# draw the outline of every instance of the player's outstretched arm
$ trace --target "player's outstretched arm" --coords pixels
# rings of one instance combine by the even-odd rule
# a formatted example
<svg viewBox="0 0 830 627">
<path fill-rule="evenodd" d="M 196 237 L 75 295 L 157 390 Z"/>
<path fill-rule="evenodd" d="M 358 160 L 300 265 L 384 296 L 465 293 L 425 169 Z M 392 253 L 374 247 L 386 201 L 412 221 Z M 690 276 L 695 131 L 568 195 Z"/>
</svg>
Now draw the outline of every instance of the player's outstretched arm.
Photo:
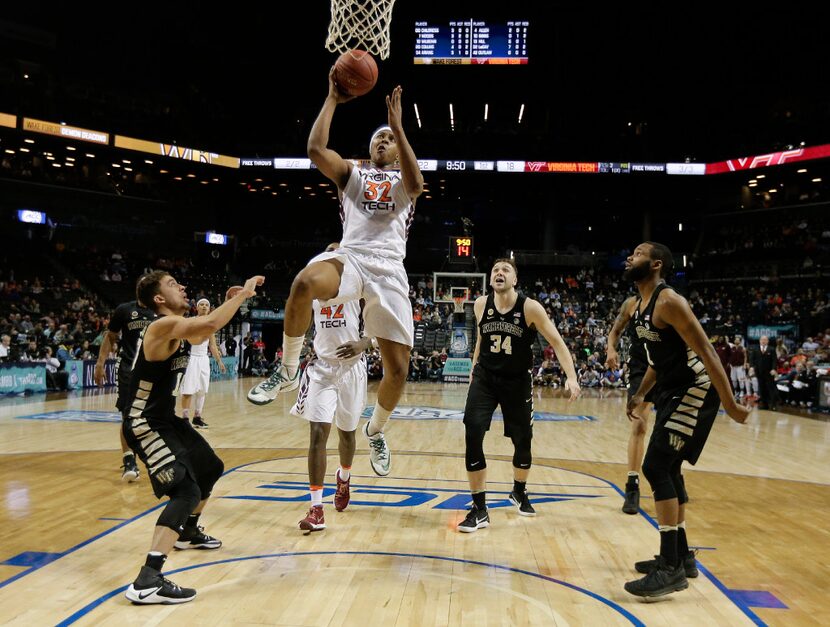
<svg viewBox="0 0 830 627">
<path fill-rule="evenodd" d="M 531 299 L 527 299 L 524 306 L 527 323 L 534 326 L 543 335 L 553 348 L 559 362 L 567 377 L 565 386 L 570 394 L 570 400 L 574 400 L 580 395 L 580 389 L 571 353 L 555 326 L 540 303 Z"/>
<path fill-rule="evenodd" d="M 405 135 L 402 123 L 402 109 L 401 100 L 402 90 L 401 86 L 396 86 L 391 95 L 386 96 L 386 101 L 388 112 L 388 122 L 395 138 L 399 153 L 398 157 L 400 161 L 402 182 L 406 191 L 410 198 L 415 199 L 423 192 L 424 181 L 414 152 Z"/>
<path fill-rule="evenodd" d="M 179 340 L 186 340 L 193 344 L 202 342 L 208 337 L 217 332 L 229 322 L 245 300 L 255 295 L 256 287 L 264 283 L 264 276 L 255 276 L 248 279 L 243 287 L 235 286 L 228 290 L 225 302 L 208 315 L 189 318 L 178 316 L 164 316 L 147 326 L 143 341 L 145 355 L 149 361 L 160 361 L 167 358 L 174 351 Z"/>
<path fill-rule="evenodd" d="M 337 87 L 334 76 L 333 66 L 329 73 L 329 91 L 323 106 L 312 127 L 307 144 L 307 152 L 309 157 L 323 174 L 338 186 L 340 190 L 344 189 L 347 183 L 353 167 L 352 163 L 344 159 L 336 152 L 328 147 L 330 126 L 336 106 L 353 98 L 342 93 Z"/>
<path fill-rule="evenodd" d="M 746 407 L 737 403 L 734 398 L 730 383 L 718 356 L 708 339 L 702 327 L 684 298 L 672 290 L 663 290 L 658 297 L 655 309 L 655 314 L 659 310 L 659 319 L 671 325 L 686 343 L 702 360 L 712 383 L 715 387 L 725 410 L 732 419 L 740 423 L 745 422 L 750 410 Z"/>
</svg>

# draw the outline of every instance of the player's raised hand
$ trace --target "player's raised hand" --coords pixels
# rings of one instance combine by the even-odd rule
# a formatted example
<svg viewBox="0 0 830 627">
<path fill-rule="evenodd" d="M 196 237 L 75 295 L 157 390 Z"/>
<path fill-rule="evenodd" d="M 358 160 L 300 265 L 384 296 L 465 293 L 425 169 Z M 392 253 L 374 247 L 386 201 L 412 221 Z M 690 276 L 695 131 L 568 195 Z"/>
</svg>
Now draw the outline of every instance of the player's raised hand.
<svg viewBox="0 0 830 627">
<path fill-rule="evenodd" d="M 392 130 L 401 129 L 402 127 L 402 109 L 401 100 L 402 88 L 399 84 L 393 90 L 391 95 L 386 96 L 386 101 L 388 112 L 388 123 Z"/>
<path fill-rule="evenodd" d="M 337 84 L 335 74 L 335 69 L 333 65 L 328 75 L 329 81 L 329 97 L 335 100 L 339 104 L 352 100 L 356 96 L 351 96 L 340 89 Z"/>
<path fill-rule="evenodd" d="M 247 279 L 244 286 L 233 286 L 228 289 L 225 297 L 226 301 L 229 300 L 237 295 L 241 292 L 245 292 L 245 298 L 250 298 L 256 294 L 256 287 L 262 285 L 266 277 L 259 275 Z"/>
</svg>

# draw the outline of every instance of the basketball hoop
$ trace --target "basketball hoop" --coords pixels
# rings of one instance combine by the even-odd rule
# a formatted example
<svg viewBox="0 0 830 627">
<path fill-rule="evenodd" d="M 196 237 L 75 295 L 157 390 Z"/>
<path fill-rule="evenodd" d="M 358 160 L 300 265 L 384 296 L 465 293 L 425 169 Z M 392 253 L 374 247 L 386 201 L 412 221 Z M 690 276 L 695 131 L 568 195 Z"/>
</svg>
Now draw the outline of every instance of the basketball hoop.
<svg viewBox="0 0 830 627">
<path fill-rule="evenodd" d="M 468 294 L 465 290 L 460 296 L 453 296 L 452 299 L 454 302 L 454 314 L 464 314 L 464 305 L 467 299 Z"/>
<path fill-rule="evenodd" d="M 326 46 L 329 51 L 342 53 L 360 47 L 384 60 L 388 58 L 390 42 L 389 31 L 392 9 L 396 0 L 331 0 L 331 15 Z"/>
</svg>

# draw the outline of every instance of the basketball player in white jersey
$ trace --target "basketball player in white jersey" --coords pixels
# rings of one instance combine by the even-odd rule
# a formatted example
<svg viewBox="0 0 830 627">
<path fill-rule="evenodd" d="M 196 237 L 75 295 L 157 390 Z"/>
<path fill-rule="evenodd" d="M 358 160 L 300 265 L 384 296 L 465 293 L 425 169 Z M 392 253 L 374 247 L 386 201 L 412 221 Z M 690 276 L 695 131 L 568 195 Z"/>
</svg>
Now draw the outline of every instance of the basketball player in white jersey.
<svg viewBox="0 0 830 627">
<path fill-rule="evenodd" d="M 193 422 L 194 427 L 207 428 L 208 424 L 203 420 L 201 415 L 210 383 L 210 367 L 208 350 L 217 362 L 220 370 L 224 374 L 226 370 L 214 336 L 212 335 L 199 344 L 190 345 L 190 357 L 181 387 L 182 415 L 185 420 L 189 419 L 189 413 L 192 397 L 196 395 Z M 197 316 L 207 316 L 210 312 L 210 304 L 207 299 L 203 298 L 197 302 Z"/>
<path fill-rule="evenodd" d="M 362 322 L 360 301 L 351 301 L 333 306 L 325 301 L 313 300 L 314 337 L 313 344 L 316 357 L 307 365 L 301 377 L 300 390 L 291 413 L 309 421 L 310 437 L 308 460 L 311 506 L 305 518 L 298 523 L 301 530 L 318 531 L 326 528 L 322 501 L 327 459 L 326 446 L 333 421 L 338 428 L 340 465 L 336 473 L 335 510 L 342 511 L 347 507 L 350 497 L 350 473 L 355 451 L 355 435 L 366 400 L 367 369 L 364 351 L 372 346 L 371 338 L 361 338 Z M 340 244 L 334 243 L 325 250 L 330 251 L 337 249 Z"/>
<path fill-rule="evenodd" d="M 414 153 L 403 131 L 400 85 L 387 97 L 388 125 L 377 128 L 370 140 L 371 169 L 360 169 L 328 147 L 330 125 L 336 106 L 352 98 L 338 91 L 333 70 L 329 74 L 329 93 L 311 131 L 308 142 L 308 155 L 322 173 L 338 186 L 343 232 L 340 249 L 314 257 L 294 280 L 286 306 L 283 346 L 283 364 L 268 380 L 254 387 L 247 398 L 255 404 L 268 404 L 281 392 L 296 388 L 299 382 L 298 360 L 313 300 L 326 300 L 332 305 L 364 299 L 365 335 L 377 339 L 382 357 L 383 374 L 373 415 L 362 431 L 370 438 L 370 459 L 373 470 L 380 476 L 389 475 L 391 458 L 382 430 L 403 393 L 413 339 L 413 323 L 407 275 L 403 265 L 408 230 L 413 218 L 416 200 L 423 190 L 423 179 Z"/>
</svg>

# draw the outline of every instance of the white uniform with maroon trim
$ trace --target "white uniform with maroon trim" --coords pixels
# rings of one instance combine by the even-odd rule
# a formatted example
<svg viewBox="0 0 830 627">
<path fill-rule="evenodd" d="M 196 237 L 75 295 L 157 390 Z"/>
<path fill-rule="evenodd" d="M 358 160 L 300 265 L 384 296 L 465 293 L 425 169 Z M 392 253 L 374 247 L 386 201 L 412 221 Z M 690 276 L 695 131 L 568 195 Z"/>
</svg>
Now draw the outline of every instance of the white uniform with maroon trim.
<svg viewBox="0 0 830 627">
<path fill-rule="evenodd" d="M 337 359 L 336 348 L 346 342 L 359 340 L 361 336 L 361 313 L 359 301 L 352 301 L 340 304 L 333 304 L 329 301 L 313 300 L 315 337 L 313 343 L 316 356 L 306 367 L 302 375 L 297 400 L 289 412 L 313 422 L 334 423 L 340 429 L 347 432 L 356 430 L 361 415 L 366 405 L 367 369 L 364 353 L 349 359 Z"/>
<path fill-rule="evenodd" d="M 190 354 L 187 368 L 183 377 L 181 386 L 180 393 L 186 395 L 192 395 L 200 392 L 207 394 L 209 389 L 210 381 L 210 365 L 208 352 L 209 338 L 203 342 L 198 344 L 192 344 L 190 348 Z"/>
<path fill-rule="evenodd" d="M 414 216 L 415 204 L 404 189 L 400 172 L 375 168 L 362 169 L 354 166 L 341 196 L 341 219 L 343 223 L 343 235 L 340 249 L 315 256 L 309 263 L 336 258 L 344 264 L 338 295 L 327 303 L 336 304 L 365 299 L 363 315 L 366 336 L 383 338 L 410 346 L 414 344 L 413 322 L 408 279 L 403 263 L 406 252 L 406 239 Z"/>
</svg>

